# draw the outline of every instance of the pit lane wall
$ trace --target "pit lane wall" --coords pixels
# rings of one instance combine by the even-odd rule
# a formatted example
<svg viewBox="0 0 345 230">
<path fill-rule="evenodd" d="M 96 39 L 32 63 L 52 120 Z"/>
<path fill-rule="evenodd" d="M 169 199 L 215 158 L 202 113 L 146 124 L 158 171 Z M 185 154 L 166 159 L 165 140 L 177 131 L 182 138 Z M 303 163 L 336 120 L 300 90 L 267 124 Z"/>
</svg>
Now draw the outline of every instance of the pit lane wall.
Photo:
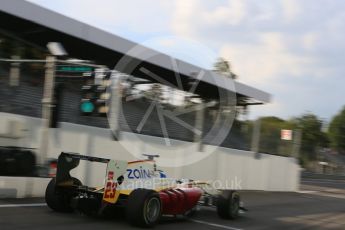
<svg viewBox="0 0 345 230">
<path fill-rule="evenodd" d="M 114 141 L 109 130 L 105 129 L 66 123 L 61 123 L 59 129 L 50 129 L 48 140 L 49 149 L 46 154 L 48 158 L 57 158 L 61 151 L 82 153 L 81 154 L 129 161 L 134 160 L 143 153 L 160 154 L 161 158 L 156 159 L 158 166 L 163 165 L 162 169 L 167 173 L 169 177 L 212 181 L 217 188 L 233 188 L 245 190 L 288 191 L 297 191 L 299 186 L 300 167 L 294 158 L 263 154 L 259 158 L 252 152 L 219 147 L 214 151 L 213 146 L 203 145 L 203 152 L 198 152 L 199 144 L 174 140 L 170 140 L 173 147 L 167 147 L 162 138 L 128 133 L 122 133 L 120 141 Z M 42 120 L 35 118 L 5 113 L 0 113 L 0 145 L 7 146 L 16 146 L 37 148 L 37 158 L 41 157 L 38 152 L 41 145 L 42 135 Z M 0 177 L 0 197 L 16 197 L 43 196 L 49 178 Z M 105 173 L 105 165 L 96 162 L 92 166 L 82 161 L 78 168 L 70 173 L 79 178 L 85 183 L 92 186 L 102 185 Z M 180 167 L 167 167 L 171 164 L 179 164 L 188 160 L 192 150 L 200 155 L 213 152 L 195 163 Z M 12 124 L 10 128 L 8 124 Z"/>
</svg>

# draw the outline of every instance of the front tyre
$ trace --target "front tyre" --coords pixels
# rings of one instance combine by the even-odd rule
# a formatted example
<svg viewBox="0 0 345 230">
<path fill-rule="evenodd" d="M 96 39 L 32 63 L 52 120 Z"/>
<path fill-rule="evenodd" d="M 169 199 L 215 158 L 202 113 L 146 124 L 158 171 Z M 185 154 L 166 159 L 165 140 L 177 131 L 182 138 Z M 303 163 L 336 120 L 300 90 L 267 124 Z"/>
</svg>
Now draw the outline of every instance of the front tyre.
<svg viewBox="0 0 345 230">
<path fill-rule="evenodd" d="M 217 200 L 217 212 L 219 217 L 223 219 L 235 219 L 239 216 L 240 202 L 240 197 L 237 191 L 224 191 L 223 194 L 219 195 L 218 199 Z"/>
<path fill-rule="evenodd" d="M 162 207 L 160 198 L 158 193 L 152 190 L 142 189 L 135 189 L 129 196 L 126 211 L 127 218 L 130 224 L 140 227 L 151 227 L 155 225 L 159 220 L 161 216 L 161 211 Z"/>
</svg>

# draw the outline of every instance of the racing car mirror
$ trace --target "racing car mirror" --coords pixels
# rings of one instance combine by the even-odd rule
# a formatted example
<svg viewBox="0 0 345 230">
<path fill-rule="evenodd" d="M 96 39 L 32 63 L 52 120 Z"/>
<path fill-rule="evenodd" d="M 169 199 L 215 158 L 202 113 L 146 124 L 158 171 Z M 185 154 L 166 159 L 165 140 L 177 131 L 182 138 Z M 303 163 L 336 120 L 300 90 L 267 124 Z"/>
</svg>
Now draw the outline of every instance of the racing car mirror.
<svg viewBox="0 0 345 230">
<path fill-rule="evenodd" d="M 118 178 L 122 176 L 126 173 L 127 165 L 129 164 L 125 161 L 120 161 L 110 160 L 107 165 L 104 190 L 103 197 L 103 201 L 115 204 L 120 194 L 120 190 L 117 190 L 118 182 L 117 178 Z"/>
</svg>

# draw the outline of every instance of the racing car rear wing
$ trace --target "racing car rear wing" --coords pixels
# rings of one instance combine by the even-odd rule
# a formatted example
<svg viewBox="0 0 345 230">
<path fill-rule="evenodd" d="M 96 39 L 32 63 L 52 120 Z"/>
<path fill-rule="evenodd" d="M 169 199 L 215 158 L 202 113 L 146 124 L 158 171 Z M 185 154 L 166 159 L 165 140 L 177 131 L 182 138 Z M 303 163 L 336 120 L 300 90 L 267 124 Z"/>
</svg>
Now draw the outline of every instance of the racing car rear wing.
<svg viewBox="0 0 345 230">
<path fill-rule="evenodd" d="M 103 163 L 107 163 L 111 160 L 110 159 L 97 157 L 82 155 L 78 154 L 80 153 L 65 152 L 61 152 L 60 156 L 62 155 L 70 157 L 75 159 L 79 159 L 83 160 L 99 162 Z"/>
<path fill-rule="evenodd" d="M 61 152 L 60 156 L 58 158 L 57 170 L 56 177 L 56 184 L 59 185 L 72 180 L 72 178 L 70 174 L 70 171 L 75 168 L 79 165 L 80 160 L 84 160 L 92 162 L 109 163 L 110 159 L 103 158 L 90 156 L 81 155 L 77 153 L 65 152 Z"/>
<path fill-rule="evenodd" d="M 70 174 L 70 171 L 75 168 L 79 165 L 80 160 L 84 160 L 94 162 L 106 163 L 107 165 L 103 195 L 103 201 L 115 204 L 121 192 L 115 188 L 123 181 L 123 176 L 126 171 L 128 163 L 126 161 L 116 160 L 112 160 L 104 158 L 94 157 L 90 156 L 80 155 L 76 153 L 72 153 L 62 152 L 59 157 L 58 160 L 56 179 L 56 186 L 65 186 L 69 187 L 72 186 L 76 186 L 80 187 L 80 183 L 77 184 Z"/>
</svg>

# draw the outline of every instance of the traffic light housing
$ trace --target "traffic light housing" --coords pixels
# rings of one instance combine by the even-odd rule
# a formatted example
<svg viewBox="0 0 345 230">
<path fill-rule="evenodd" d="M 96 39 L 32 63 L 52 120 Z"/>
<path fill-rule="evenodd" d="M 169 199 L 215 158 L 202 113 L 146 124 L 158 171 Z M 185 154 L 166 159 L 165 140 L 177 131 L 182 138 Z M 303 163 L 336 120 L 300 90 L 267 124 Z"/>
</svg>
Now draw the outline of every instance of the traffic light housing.
<svg viewBox="0 0 345 230">
<path fill-rule="evenodd" d="M 103 69 L 97 69 L 93 72 L 84 74 L 84 83 L 82 87 L 82 96 L 80 106 L 80 110 L 82 115 L 91 116 L 106 116 L 109 109 L 108 102 L 110 98 L 110 94 L 107 90 L 110 84 L 110 80 L 111 72 Z"/>
</svg>

